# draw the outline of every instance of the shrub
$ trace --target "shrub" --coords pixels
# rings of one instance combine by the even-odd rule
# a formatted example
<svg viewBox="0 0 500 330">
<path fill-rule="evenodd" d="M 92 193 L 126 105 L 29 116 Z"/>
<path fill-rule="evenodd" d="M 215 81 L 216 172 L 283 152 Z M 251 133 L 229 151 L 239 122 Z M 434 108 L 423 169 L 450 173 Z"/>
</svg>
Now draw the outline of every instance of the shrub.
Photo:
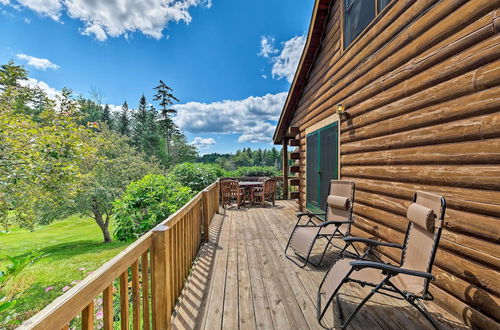
<svg viewBox="0 0 500 330">
<path fill-rule="evenodd" d="M 256 176 L 254 177 L 271 176 L 277 176 L 281 175 L 280 171 L 275 168 L 276 167 L 268 166 L 254 166 L 250 167 L 239 167 L 235 172 L 234 170 L 230 176 L 237 177 L 249 177 Z"/>
<path fill-rule="evenodd" d="M 193 194 L 190 188 L 182 186 L 177 182 L 161 175 L 147 175 L 140 180 L 133 182 L 127 187 L 126 191 L 121 198 L 115 201 L 114 208 L 116 224 L 114 232 L 114 236 L 119 240 L 124 241 L 136 238 L 143 234 L 165 219 L 180 208 L 192 198 Z"/>
<path fill-rule="evenodd" d="M 182 185 L 190 188 L 196 193 L 202 190 L 214 182 L 220 177 L 225 176 L 225 171 L 218 165 L 214 164 L 192 163 L 182 163 L 173 167 L 168 174 L 171 179 L 177 181 Z"/>
</svg>

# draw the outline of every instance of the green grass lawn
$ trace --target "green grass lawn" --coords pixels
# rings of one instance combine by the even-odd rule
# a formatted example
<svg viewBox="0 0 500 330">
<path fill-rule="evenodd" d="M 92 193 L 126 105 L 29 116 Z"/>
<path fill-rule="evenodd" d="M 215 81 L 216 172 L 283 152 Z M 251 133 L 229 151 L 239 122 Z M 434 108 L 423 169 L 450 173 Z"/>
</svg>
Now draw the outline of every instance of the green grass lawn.
<svg viewBox="0 0 500 330">
<path fill-rule="evenodd" d="M 71 282 L 85 278 L 89 272 L 95 270 L 122 250 L 128 244 L 117 241 L 104 245 L 101 231 L 92 219 L 76 216 L 72 216 L 64 220 L 57 221 L 47 226 L 43 226 L 32 232 L 22 229 L 15 229 L 8 233 L 0 233 L 0 269 L 4 269 L 9 262 L 6 256 L 22 256 L 38 249 L 46 255 L 29 267 L 7 284 L 1 293 L 17 300 L 14 312 L 19 313 L 17 319 L 24 320 L 33 315 L 63 293 L 63 287 L 71 286 Z M 47 292 L 47 287 L 55 287 Z"/>
</svg>

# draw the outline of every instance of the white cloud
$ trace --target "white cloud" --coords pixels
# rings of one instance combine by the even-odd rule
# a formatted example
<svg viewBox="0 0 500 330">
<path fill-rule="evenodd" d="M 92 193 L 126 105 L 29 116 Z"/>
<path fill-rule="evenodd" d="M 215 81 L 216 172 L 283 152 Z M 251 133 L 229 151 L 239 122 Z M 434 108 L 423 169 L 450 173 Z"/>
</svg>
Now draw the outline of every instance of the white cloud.
<svg viewBox="0 0 500 330">
<path fill-rule="evenodd" d="M 301 56 L 306 40 L 306 36 L 296 36 L 282 43 L 282 49 L 278 50 L 274 48 L 274 39 L 269 37 L 261 36 L 261 50 L 259 55 L 270 59 L 273 64 L 272 69 L 272 75 L 273 79 L 278 79 L 286 78 L 288 82 L 292 82 L 298 65 L 300 60 Z"/>
<path fill-rule="evenodd" d="M 26 86 L 33 87 L 31 88 L 37 87 L 44 91 L 46 93 L 47 97 L 53 100 L 57 100 L 57 95 L 61 95 L 60 91 L 56 89 L 49 86 L 46 82 L 37 80 L 33 78 L 29 78 L 26 80 L 19 81 L 22 86 Z"/>
<path fill-rule="evenodd" d="M 200 149 L 202 149 L 207 148 L 216 144 L 216 142 L 213 138 L 209 138 L 195 137 L 193 141 L 190 143 L 194 146 Z"/>
<path fill-rule="evenodd" d="M 10 3 L 10 1 L 8 0 L 0 0 L 0 4 L 5 5 L 9 5 Z"/>
<path fill-rule="evenodd" d="M 272 55 L 273 55 L 279 52 L 274 46 L 275 42 L 275 38 L 270 36 L 261 36 L 260 48 L 260 52 L 257 54 L 260 56 L 268 58 Z"/>
<path fill-rule="evenodd" d="M 63 11 L 70 17 L 82 21 L 84 25 L 79 31 L 84 35 L 91 35 L 101 42 L 110 37 L 126 36 L 130 33 L 139 32 L 159 40 L 163 35 L 163 31 L 167 26 L 169 22 L 183 22 L 187 24 L 192 20 L 189 10 L 197 6 L 211 7 L 211 0 L 108 0 L 104 1 L 88 0 L 15 0 L 20 4 L 42 15 L 59 21 Z M 15 6 L 13 1 L 0 0 L 4 4 Z"/>
<path fill-rule="evenodd" d="M 63 5 L 61 0 L 17 0 L 18 3 L 44 16 L 50 17 L 54 20 L 59 21 Z"/>
<path fill-rule="evenodd" d="M 34 67 L 34 68 L 44 70 L 49 69 L 53 69 L 55 70 L 59 68 L 59 65 L 53 64 L 50 60 L 42 58 L 39 58 L 32 56 L 24 54 L 16 54 L 17 58 L 27 61 L 27 65 Z"/>
<path fill-rule="evenodd" d="M 238 142 L 271 142 L 273 132 L 286 98 L 287 93 L 284 92 L 276 94 L 269 94 L 259 97 L 252 96 L 242 100 L 226 100 L 219 102 L 207 103 L 191 102 L 174 106 L 178 112 L 174 120 L 178 126 L 182 129 L 192 133 L 209 133 L 240 134 Z"/>
</svg>

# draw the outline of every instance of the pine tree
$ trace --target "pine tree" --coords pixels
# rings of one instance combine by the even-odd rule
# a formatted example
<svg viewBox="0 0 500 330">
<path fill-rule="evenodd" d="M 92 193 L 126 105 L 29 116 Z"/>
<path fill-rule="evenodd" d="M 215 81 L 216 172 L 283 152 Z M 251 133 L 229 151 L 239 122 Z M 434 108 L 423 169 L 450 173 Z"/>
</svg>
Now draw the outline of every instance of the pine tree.
<svg viewBox="0 0 500 330">
<path fill-rule="evenodd" d="M 101 122 L 105 123 L 109 128 L 112 128 L 113 126 L 112 118 L 111 116 L 111 112 L 110 108 L 108 104 L 106 104 L 102 112 Z"/>
<path fill-rule="evenodd" d="M 148 146 L 146 146 L 146 141 L 149 134 L 148 129 L 148 125 L 147 121 L 148 119 L 148 115 L 147 102 L 144 93 L 140 99 L 138 109 L 133 113 L 133 117 L 134 121 L 132 139 L 135 146 L 140 150 L 145 151 L 144 148 Z"/>
<path fill-rule="evenodd" d="M 158 119 L 160 123 L 160 127 L 162 131 L 165 136 L 167 144 L 167 150 L 170 154 L 170 149 L 172 137 L 178 131 L 178 129 L 171 118 L 171 116 L 177 113 L 177 111 L 170 107 L 173 105 L 173 101 L 179 101 L 172 93 L 173 89 L 168 86 L 160 79 L 159 85 L 155 87 L 156 93 L 153 100 L 158 102 L 161 108 L 160 115 Z"/>
<path fill-rule="evenodd" d="M 127 103 L 126 100 L 122 106 L 122 110 L 118 116 L 118 130 L 121 134 L 126 136 L 130 136 L 130 127 L 129 108 Z"/>
</svg>

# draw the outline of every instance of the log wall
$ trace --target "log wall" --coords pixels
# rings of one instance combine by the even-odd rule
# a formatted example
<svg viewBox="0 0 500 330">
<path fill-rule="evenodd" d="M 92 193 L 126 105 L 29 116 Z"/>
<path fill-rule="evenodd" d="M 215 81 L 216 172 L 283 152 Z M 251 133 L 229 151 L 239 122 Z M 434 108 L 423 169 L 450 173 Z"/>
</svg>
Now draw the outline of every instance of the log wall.
<svg viewBox="0 0 500 330">
<path fill-rule="evenodd" d="M 430 289 L 437 302 L 475 328 L 496 329 L 500 318 L 500 37 L 500 0 L 445 0 L 393 1 L 360 38 L 343 52 L 341 45 L 341 17 L 339 1 L 332 0 L 321 43 L 288 126 L 300 126 L 300 206 L 305 209 L 305 129 L 335 113 L 335 104 L 343 103 L 349 116 L 341 122 L 341 178 L 356 181 L 355 235 L 380 238 L 392 242 L 401 242 L 406 228 L 405 213 L 415 190 L 420 189 L 444 195 L 448 203 L 445 225 L 434 270 L 437 279 Z M 398 260 L 397 250 L 381 249 L 387 258 Z"/>
</svg>

